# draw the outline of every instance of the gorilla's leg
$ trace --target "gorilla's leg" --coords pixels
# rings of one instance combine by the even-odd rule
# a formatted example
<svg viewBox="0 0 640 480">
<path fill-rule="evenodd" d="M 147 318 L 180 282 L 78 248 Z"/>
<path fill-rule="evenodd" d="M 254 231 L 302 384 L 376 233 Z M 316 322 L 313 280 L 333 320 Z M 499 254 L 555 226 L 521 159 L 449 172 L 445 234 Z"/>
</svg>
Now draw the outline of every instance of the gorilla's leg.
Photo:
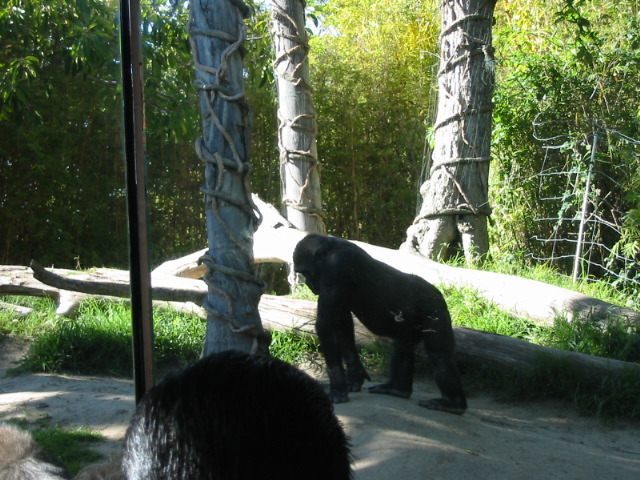
<svg viewBox="0 0 640 480">
<path fill-rule="evenodd" d="M 370 381 L 371 379 L 361 361 L 356 346 L 353 319 L 350 312 L 344 312 L 342 316 L 339 320 L 339 328 L 336 333 L 338 341 L 340 345 L 340 351 L 346 365 L 347 385 L 349 392 L 359 392 L 365 379 Z"/>
<path fill-rule="evenodd" d="M 321 297 L 318 302 L 317 316 L 315 329 L 319 339 L 321 352 L 324 356 L 330 383 L 329 396 L 333 403 L 345 403 L 349 401 L 348 394 L 348 386 L 343 364 L 342 340 L 340 336 L 345 327 L 341 327 L 341 322 L 347 318 L 346 315 L 350 315 L 349 311 L 339 307 L 339 303 L 329 296 Z"/>
<path fill-rule="evenodd" d="M 419 405 L 428 409 L 439 410 L 461 415 L 466 411 L 467 405 L 466 399 L 460 378 L 460 374 L 455 361 L 453 334 L 451 331 L 451 335 L 446 335 L 446 339 L 438 335 L 428 335 L 425 339 L 425 344 L 429 357 L 433 364 L 435 369 L 435 380 L 440 390 L 442 397 L 440 398 L 420 401 Z"/>
<path fill-rule="evenodd" d="M 374 386 L 369 388 L 370 393 L 386 394 L 404 398 L 409 398 L 412 393 L 412 389 L 415 358 L 415 349 L 417 342 L 414 340 L 394 340 L 394 346 L 391 361 L 391 373 L 390 380 L 386 383 Z"/>
</svg>

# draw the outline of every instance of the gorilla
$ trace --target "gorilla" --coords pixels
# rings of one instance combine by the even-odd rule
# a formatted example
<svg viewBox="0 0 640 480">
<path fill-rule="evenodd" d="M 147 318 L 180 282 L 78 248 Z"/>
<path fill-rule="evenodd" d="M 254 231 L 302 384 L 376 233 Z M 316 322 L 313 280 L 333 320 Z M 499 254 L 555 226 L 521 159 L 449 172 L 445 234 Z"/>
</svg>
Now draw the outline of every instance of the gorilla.
<svg viewBox="0 0 640 480">
<path fill-rule="evenodd" d="M 465 413 L 467 404 L 454 354 L 455 344 L 450 315 L 445 300 L 437 288 L 420 277 L 401 272 L 373 258 L 361 248 L 346 240 L 311 233 L 298 243 L 293 253 L 294 271 L 304 276 L 306 283 L 315 294 L 319 295 L 317 311 L 316 330 L 327 366 L 330 383 L 329 395 L 334 403 L 348 402 L 348 392 L 359 392 L 364 381 L 370 378 L 361 362 L 356 348 L 352 313 L 374 334 L 391 338 L 393 342 L 390 378 L 388 382 L 370 387 L 369 392 L 408 398 L 412 392 L 415 351 L 418 341 L 423 340 L 428 355 L 435 368 L 435 379 L 442 397 L 419 402 L 422 407 L 458 414 Z"/>
<path fill-rule="evenodd" d="M 38 446 L 29 433 L 7 423 L 0 423 L 0 480 L 62 480 L 71 478 L 70 473 L 54 458 Z"/>
<path fill-rule="evenodd" d="M 333 405 L 319 383 L 294 367 L 277 359 L 231 351 L 206 356 L 177 374 L 170 376 L 149 391 L 140 402 L 125 437 L 123 460 L 123 470 L 127 479 L 179 480 L 184 479 L 217 480 L 347 480 L 351 478 L 351 458 L 347 438 L 333 410 Z"/>
</svg>

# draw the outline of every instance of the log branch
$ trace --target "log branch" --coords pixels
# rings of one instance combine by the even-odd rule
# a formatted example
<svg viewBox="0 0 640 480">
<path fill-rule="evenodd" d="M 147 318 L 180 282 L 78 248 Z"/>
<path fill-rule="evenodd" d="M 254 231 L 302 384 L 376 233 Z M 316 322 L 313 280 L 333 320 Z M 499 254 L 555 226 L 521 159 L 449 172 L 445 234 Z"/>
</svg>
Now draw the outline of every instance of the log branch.
<svg viewBox="0 0 640 480">
<path fill-rule="evenodd" d="M 34 278 L 48 285 L 53 286 L 61 290 L 67 290 L 80 292 L 93 295 L 111 296 L 128 298 L 130 294 L 129 282 L 117 277 L 121 274 L 127 275 L 127 272 L 119 271 L 115 278 L 95 280 L 88 280 L 76 278 L 71 278 L 48 271 L 33 259 L 30 264 Z M 154 300 L 167 301 L 194 302 L 200 305 L 206 297 L 207 289 L 203 282 L 186 278 L 162 275 L 152 276 L 153 293 Z"/>
</svg>

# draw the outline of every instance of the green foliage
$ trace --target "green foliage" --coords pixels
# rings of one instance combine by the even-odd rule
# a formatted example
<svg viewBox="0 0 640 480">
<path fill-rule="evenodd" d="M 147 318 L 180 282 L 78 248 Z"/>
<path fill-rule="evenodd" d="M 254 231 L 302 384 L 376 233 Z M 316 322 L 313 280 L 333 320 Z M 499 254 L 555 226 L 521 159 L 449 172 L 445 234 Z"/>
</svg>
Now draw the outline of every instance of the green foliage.
<svg viewBox="0 0 640 480">
<path fill-rule="evenodd" d="M 599 277 L 606 268 L 622 276 L 611 281 L 632 303 L 638 291 L 625 280 L 640 277 L 640 175 L 638 145 L 629 140 L 640 137 L 637 79 L 640 75 L 640 28 L 636 1 L 524 1 L 498 3 L 493 37 L 499 62 L 495 102 L 493 157 L 491 171 L 492 255 L 530 266 L 531 258 L 570 255 L 574 245 L 541 243 L 532 238 L 576 235 L 571 227 L 535 219 L 577 215 L 591 146 L 590 137 L 597 125 L 603 134 L 596 159 L 597 174 L 592 201 L 599 217 L 620 233 L 603 228 L 593 238 L 613 252 L 595 249 L 592 258 L 605 267 L 592 273 Z M 126 227 L 119 85 L 120 77 L 117 2 L 110 0 L 33 1 L 7 0 L 0 8 L 0 263 L 25 264 L 32 258 L 59 266 L 127 265 Z M 330 233 L 397 247 L 414 217 L 418 185 L 435 108 L 434 79 L 438 66 L 439 13 L 435 2 L 334 0 L 309 3 L 307 10 L 312 31 L 311 72 L 318 117 L 323 196 Z M 187 2 L 149 0 L 142 3 L 152 264 L 205 246 L 204 210 L 199 192 L 203 168 L 195 156 L 192 142 L 201 130 L 190 48 L 186 32 Z M 279 203 L 280 190 L 275 93 L 271 64 L 273 57 L 265 3 L 251 2 L 245 60 L 246 97 L 253 110 L 253 190 L 270 202 Z M 541 181 L 540 171 L 572 171 L 571 182 Z M 537 137 L 557 138 L 557 149 L 546 150 Z M 570 260 L 557 266 L 567 271 Z M 541 200 L 557 196 L 555 203 Z"/>
<path fill-rule="evenodd" d="M 104 265 L 123 266 L 127 264 L 126 213 L 122 148 L 119 47 L 117 23 L 117 2 L 93 0 L 39 2 L 9 0 L 0 7 L 0 175 L 0 263 L 27 264 L 32 257 L 46 264 L 73 266 L 78 258 L 86 265 Z M 203 170 L 194 153 L 193 142 L 199 125 L 196 93 L 192 86 L 193 71 L 186 33 L 187 4 L 153 0 L 141 3 L 144 26 L 144 49 L 149 198 L 153 257 L 159 260 L 200 249 L 205 242 L 204 208 L 198 193 Z"/>
<path fill-rule="evenodd" d="M 112 9 L 104 2 L 89 0 L 38 2 L 10 0 L 0 7 L 0 102 L 0 221 L 0 262 L 27 263 L 32 255 L 49 264 L 57 261 L 68 262 L 78 256 L 90 263 L 101 263 L 102 252 L 109 252 L 114 260 L 122 262 L 126 257 L 124 218 L 124 199 L 121 192 L 123 172 L 120 168 L 119 110 L 104 108 L 109 103 L 115 106 L 115 83 L 110 84 L 118 75 L 116 31 Z M 121 211 L 119 218 L 112 213 Z"/>
<path fill-rule="evenodd" d="M 636 214 L 637 202 L 639 147 L 633 140 L 640 138 L 639 107 L 636 84 L 640 69 L 640 26 L 638 22 L 636 2 L 580 1 L 555 1 L 542 8 L 530 8 L 536 1 L 499 6 L 494 36 L 500 64 L 495 100 L 493 155 L 498 161 L 492 165 L 491 193 L 494 210 L 492 236 L 495 255 L 510 251 L 526 252 L 535 258 L 559 258 L 555 266 L 569 272 L 576 245 L 570 240 L 575 238 L 594 133 L 599 134 L 591 195 L 589 199 L 589 234 L 596 244 L 589 252 L 589 261 L 602 266 L 594 268 L 589 272 L 599 277 L 606 276 L 608 270 L 621 278 L 609 277 L 623 288 L 630 288 L 625 279 L 637 279 L 639 274 L 637 267 L 640 224 Z M 534 237 L 569 239 L 561 243 L 536 241 Z M 560 217 L 574 221 L 535 221 Z M 556 12 L 551 23 L 549 11 Z"/>
<path fill-rule="evenodd" d="M 348 0 L 337 0 L 328 3 L 322 11 L 322 30 L 312 39 L 310 56 L 314 97 L 318 113 L 318 149 L 322 163 L 323 202 L 328 215 L 328 228 L 332 234 L 365 240 L 381 245 L 396 246 L 404 239 L 406 229 L 413 219 L 416 205 L 416 189 L 424 150 L 425 132 L 424 119 L 431 112 L 432 98 L 430 88 L 437 59 L 434 54 L 439 22 L 435 5 L 429 2 L 398 1 L 393 3 L 371 0 L 362 3 Z"/>
</svg>

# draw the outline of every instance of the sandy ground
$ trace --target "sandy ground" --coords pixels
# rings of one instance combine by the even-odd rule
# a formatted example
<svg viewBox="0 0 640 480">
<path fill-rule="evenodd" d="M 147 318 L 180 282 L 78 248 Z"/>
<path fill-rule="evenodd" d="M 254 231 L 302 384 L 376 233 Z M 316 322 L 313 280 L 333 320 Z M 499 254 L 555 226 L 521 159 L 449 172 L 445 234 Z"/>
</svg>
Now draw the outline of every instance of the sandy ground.
<svg viewBox="0 0 640 480">
<path fill-rule="evenodd" d="M 418 399 L 436 396 L 438 390 L 429 382 L 419 382 L 411 400 L 406 400 L 363 392 L 352 394 L 350 403 L 336 405 L 336 411 L 351 439 L 355 461 L 355 480 L 490 479 L 545 479 L 616 480 L 640 478 L 640 426 L 606 425 L 597 419 L 581 417 L 571 406 L 549 403 L 505 404 L 485 395 L 469 398 L 469 411 L 463 416 L 425 410 L 417 405 Z M 46 375 L 5 376 L 5 371 L 20 358 L 23 348 L 5 341 L 0 344 L 0 420 L 11 418 L 48 419 L 51 424 L 67 427 L 86 426 L 103 434 L 107 439 L 102 448 L 107 455 L 117 452 L 134 408 L 132 381 L 111 378 Z"/>
</svg>

